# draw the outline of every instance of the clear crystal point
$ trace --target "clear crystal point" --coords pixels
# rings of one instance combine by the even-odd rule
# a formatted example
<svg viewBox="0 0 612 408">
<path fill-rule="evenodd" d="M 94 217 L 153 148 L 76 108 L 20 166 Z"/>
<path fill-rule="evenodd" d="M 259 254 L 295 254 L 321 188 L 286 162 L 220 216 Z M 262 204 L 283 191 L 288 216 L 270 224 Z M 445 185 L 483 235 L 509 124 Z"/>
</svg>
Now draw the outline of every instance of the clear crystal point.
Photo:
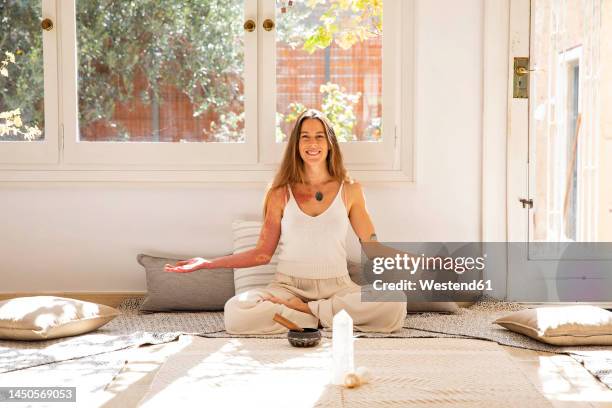
<svg viewBox="0 0 612 408">
<path fill-rule="evenodd" d="M 354 371 L 353 326 L 353 321 L 349 314 L 343 309 L 334 316 L 332 327 L 332 356 L 333 360 L 332 367 L 332 380 L 333 384 L 340 385 L 344 384 L 345 375 Z"/>
</svg>

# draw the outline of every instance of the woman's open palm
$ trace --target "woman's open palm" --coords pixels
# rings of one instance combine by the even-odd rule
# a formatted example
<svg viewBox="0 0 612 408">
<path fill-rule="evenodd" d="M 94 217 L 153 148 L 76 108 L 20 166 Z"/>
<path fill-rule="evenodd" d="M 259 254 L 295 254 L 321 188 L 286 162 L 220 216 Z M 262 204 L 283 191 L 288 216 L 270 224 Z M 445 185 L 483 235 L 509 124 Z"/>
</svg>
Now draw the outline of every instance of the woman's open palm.
<svg viewBox="0 0 612 408">
<path fill-rule="evenodd" d="M 165 272 L 185 273 L 189 273 L 201 269 L 203 269 L 205 264 L 209 263 L 211 262 L 201 257 L 197 257 L 186 260 L 179 261 L 174 265 L 166 264 L 164 268 Z"/>
</svg>

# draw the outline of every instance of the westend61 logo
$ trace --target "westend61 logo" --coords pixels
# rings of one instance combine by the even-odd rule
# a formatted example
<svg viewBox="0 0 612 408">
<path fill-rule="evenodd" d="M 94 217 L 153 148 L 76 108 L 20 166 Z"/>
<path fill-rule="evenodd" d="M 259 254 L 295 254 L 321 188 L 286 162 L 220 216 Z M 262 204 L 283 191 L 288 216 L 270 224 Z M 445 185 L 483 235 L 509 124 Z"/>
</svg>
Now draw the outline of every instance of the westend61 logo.
<svg viewBox="0 0 612 408">
<path fill-rule="evenodd" d="M 441 291 L 492 291 L 492 285 L 490 280 L 476 279 L 471 279 L 466 282 L 457 282 L 452 279 L 453 276 L 462 275 L 466 272 L 477 273 L 481 278 L 481 272 L 484 271 L 486 254 L 476 257 L 445 257 L 420 255 L 416 256 L 405 254 L 397 254 L 393 257 L 376 257 L 372 259 L 372 273 L 379 276 L 385 272 L 389 275 L 406 274 L 412 276 L 419 272 L 424 272 L 416 276 L 419 278 L 415 281 L 407 279 L 395 279 L 390 277 L 390 282 L 377 279 L 372 282 L 373 289 L 377 291 L 418 291 L 422 292 Z"/>
<path fill-rule="evenodd" d="M 453 271 L 458 274 L 462 274 L 467 271 L 483 271 L 485 268 L 485 259 L 487 255 L 476 257 L 450 257 L 426 256 L 423 254 L 417 257 L 406 254 L 396 254 L 395 257 L 377 257 L 373 258 L 372 272 L 376 274 L 381 274 L 389 270 L 400 270 L 409 271 L 413 276 L 418 270 Z"/>
<path fill-rule="evenodd" d="M 610 302 L 612 291 L 612 242 L 392 242 L 370 241 L 361 243 L 361 269 L 350 268 L 351 277 L 362 287 L 362 301 L 400 301 L 419 302 L 428 301 L 441 302 L 452 301 L 471 302 L 483 296 L 512 297 L 515 301 L 530 302 Z"/>
<path fill-rule="evenodd" d="M 362 245 L 363 276 L 366 286 L 362 286 L 362 301 L 394 301 L 401 300 L 402 296 L 413 302 L 428 301 L 442 302 L 447 301 L 471 301 L 485 293 L 489 294 L 494 291 L 493 284 L 489 277 L 485 277 L 485 271 L 491 267 L 488 251 L 483 246 L 476 243 L 397 243 L 375 242 Z M 503 259 L 494 251 L 494 257 Z"/>
</svg>

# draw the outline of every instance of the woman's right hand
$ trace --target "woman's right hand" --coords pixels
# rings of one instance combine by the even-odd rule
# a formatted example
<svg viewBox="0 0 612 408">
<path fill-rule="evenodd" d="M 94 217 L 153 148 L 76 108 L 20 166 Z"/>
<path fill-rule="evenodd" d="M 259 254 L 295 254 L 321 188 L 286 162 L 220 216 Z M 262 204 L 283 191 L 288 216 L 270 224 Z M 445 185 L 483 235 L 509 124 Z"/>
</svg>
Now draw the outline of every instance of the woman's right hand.
<svg viewBox="0 0 612 408">
<path fill-rule="evenodd" d="M 185 273 L 189 273 L 193 272 L 197 270 L 206 268 L 206 264 L 212 263 L 206 259 L 199 257 L 189 259 L 177 262 L 176 265 L 165 264 L 164 268 L 165 272 Z"/>
</svg>

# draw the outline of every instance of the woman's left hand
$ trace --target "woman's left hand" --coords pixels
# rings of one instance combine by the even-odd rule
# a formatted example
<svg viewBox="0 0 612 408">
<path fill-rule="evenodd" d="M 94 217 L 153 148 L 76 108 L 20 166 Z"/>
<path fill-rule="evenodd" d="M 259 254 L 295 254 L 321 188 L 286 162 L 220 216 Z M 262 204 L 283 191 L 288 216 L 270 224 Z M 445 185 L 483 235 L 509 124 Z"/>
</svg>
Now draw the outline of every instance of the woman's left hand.
<svg viewBox="0 0 612 408">
<path fill-rule="evenodd" d="M 294 297 L 287 300 L 270 295 L 264 298 L 264 299 L 278 304 L 282 304 L 292 309 L 305 313 L 313 315 L 311 311 L 307 304 L 297 297 Z"/>
</svg>

